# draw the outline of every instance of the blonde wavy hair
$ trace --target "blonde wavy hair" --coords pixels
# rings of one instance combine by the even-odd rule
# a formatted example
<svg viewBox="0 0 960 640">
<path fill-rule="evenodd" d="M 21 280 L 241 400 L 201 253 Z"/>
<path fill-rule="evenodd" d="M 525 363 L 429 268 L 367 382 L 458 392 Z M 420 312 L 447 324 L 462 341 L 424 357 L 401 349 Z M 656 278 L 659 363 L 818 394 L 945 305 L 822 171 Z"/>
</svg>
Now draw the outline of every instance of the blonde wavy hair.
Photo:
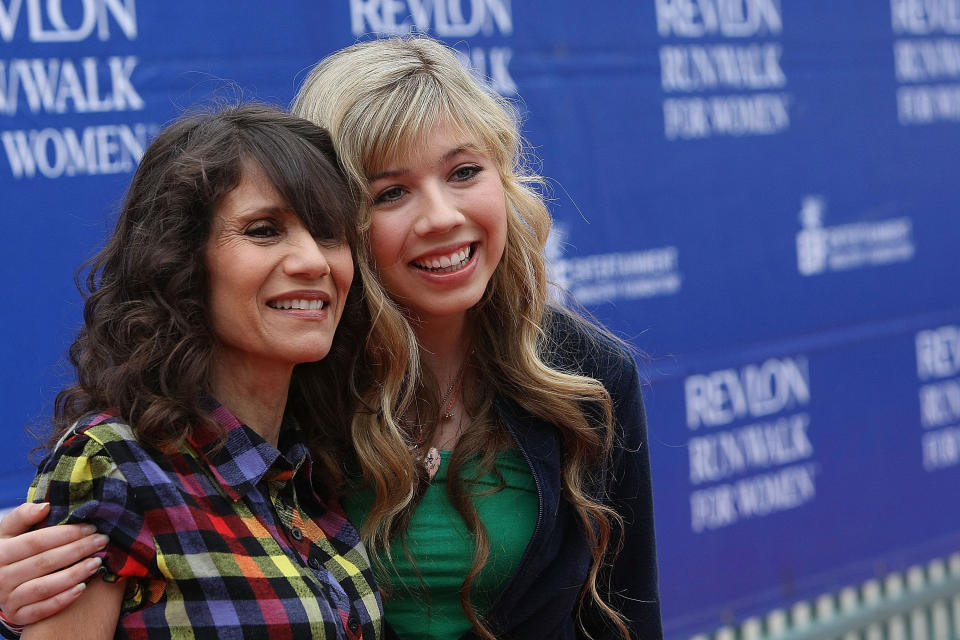
<svg viewBox="0 0 960 640">
<path fill-rule="evenodd" d="M 480 458 L 479 473 L 492 469 L 495 452 L 509 445 L 510 437 L 495 417 L 494 398 L 504 396 L 558 428 L 564 448 L 563 496 L 576 509 L 594 560 L 579 606 L 591 601 L 628 638 L 623 619 L 604 600 L 597 585 L 600 568 L 612 552 L 613 532 L 623 524 L 618 514 L 590 494 L 591 480 L 614 443 L 611 397 L 599 381 L 549 364 L 554 348 L 546 329 L 545 315 L 549 313 L 546 266 L 543 249 L 552 223 L 542 196 L 543 179 L 528 168 L 518 130 L 518 120 L 511 104 L 470 74 L 449 47 L 424 36 L 365 41 L 331 54 L 312 69 L 293 102 L 292 113 L 326 127 L 360 205 L 358 263 L 372 324 L 366 352 L 370 370 L 370 384 L 359 390 L 361 408 L 353 417 L 350 435 L 365 486 L 372 487 L 376 499 L 360 533 L 378 566 L 391 561 L 389 541 L 402 534 L 429 481 L 422 465 L 409 450 L 410 439 L 400 419 L 419 397 L 439 412 L 435 380 L 421 366 L 417 341 L 409 319 L 380 283 L 368 247 L 372 198 L 366 178 L 417 149 L 436 126 L 443 124 L 477 144 L 495 164 L 505 191 L 507 206 L 506 249 L 480 303 L 468 313 L 476 341 L 463 397 L 471 423 L 455 447 L 449 470 L 449 497 L 477 542 L 472 567 L 461 588 L 461 605 L 477 633 L 493 640 L 494 635 L 470 604 L 470 587 L 488 559 L 489 541 L 472 503 L 469 480 L 459 476 L 463 461 Z"/>
</svg>

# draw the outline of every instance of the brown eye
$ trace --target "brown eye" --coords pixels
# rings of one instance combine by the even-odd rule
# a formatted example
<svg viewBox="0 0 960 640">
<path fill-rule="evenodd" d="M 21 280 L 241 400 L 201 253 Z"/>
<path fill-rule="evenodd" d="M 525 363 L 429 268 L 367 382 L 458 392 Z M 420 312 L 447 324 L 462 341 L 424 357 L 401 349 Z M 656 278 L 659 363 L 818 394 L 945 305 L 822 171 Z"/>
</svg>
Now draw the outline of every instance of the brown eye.
<svg viewBox="0 0 960 640">
<path fill-rule="evenodd" d="M 271 238 L 280 234 L 275 224 L 268 222 L 256 222 L 247 227 L 244 231 L 244 235 L 254 238 L 262 239 Z"/>
</svg>

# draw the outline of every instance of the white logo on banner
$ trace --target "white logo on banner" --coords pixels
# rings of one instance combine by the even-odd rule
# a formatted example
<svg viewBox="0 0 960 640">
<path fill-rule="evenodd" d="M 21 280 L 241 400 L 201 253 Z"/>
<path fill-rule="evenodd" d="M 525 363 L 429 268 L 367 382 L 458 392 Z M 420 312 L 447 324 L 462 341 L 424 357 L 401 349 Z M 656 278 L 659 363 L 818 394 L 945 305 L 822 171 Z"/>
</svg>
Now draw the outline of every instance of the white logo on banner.
<svg viewBox="0 0 960 640">
<path fill-rule="evenodd" d="M 0 116 L 13 117 L 19 114 L 77 114 L 140 111 L 146 106 L 132 79 L 140 59 L 135 56 L 121 56 L 65 58 L 33 57 L 0 60 Z M 133 171 L 158 126 L 152 123 L 110 123 L 84 127 L 68 126 L 0 130 L 0 138 L 12 175 L 16 179 L 121 173 Z M 128 40 L 136 40 L 138 33 L 134 0 L 80 0 L 80 13 L 70 12 L 71 19 L 66 18 L 60 0 L 11 0 L 6 3 L 0 0 L 0 36 L 8 43 L 25 30 L 29 42 L 42 45 L 36 53 L 46 52 L 45 43 L 78 43 L 95 37 L 106 42 L 118 33 Z"/>
<path fill-rule="evenodd" d="M 665 137 L 669 140 L 701 139 L 716 136 L 745 136 L 778 134 L 789 128 L 791 95 L 780 91 L 788 82 L 781 66 L 782 46 L 778 41 L 743 44 L 738 40 L 749 38 L 775 38 L 782 32 L 782 16 L 779 0 L 656 0 L 657 30 L 662 39 L 710 39 L 704 44 L 673 44 L 661 46 L 659 51 L 662 89 L 666 93 L 684 95 L 665 99 L 663 103 Z"/>
<path fill-rule="evenodd" d="M 854 223 L 829 227 L 823 226 L 825 200 L 819 196 L 812 195 L 804 198 L 799 216 L 803 228 L 796 237 L 798 271 L 801 275 L 811 276 L 830 271 L 842 271 L 871 266 L 877 266 L 911 260 L 915 253 L 912 232 L 912 220 L 907 217 L 889 219 L 873 222 Z"/>
<path fill-rule="evenodd" d="M 80 18 L 68 21 L 64 14 L 61 0 L 11 0 L 7 2 L 0 1 L 0 37 L 6 42 L 12 41 L 20 24 L 26 23 L 29 40 L 35 43 L 66 42 L 78 42 L 89 38 L 95 31 L 99 40 L 106 41 L 111 38 L 111 22 L 130 40 L 137 38 L 137 24 L 134 0 L 83 0 L 79 2 Z"/>
<path fill-rule="evenodd" d="M 681 288 L 682 278 L 679 269 L 678 249 L 673 246 L 648 249 L 640 251 L 607 253 L 568 258 L 564 257 L 567 232 L 563 225 L 554 225 L 545 249 L 549 264 L 551 281 L 574 296 L 582 304 L 594 304 L 611 301 L 646 298 L 677 294 Z"/>
<path fill-rule="evenodd" d="M 352 34 L 357 37 L 370 33 L 389 35 L 403 35 L 415 32 L 431 32 L 439 38 L 456 40 L 464 38 L 489 37 L 496 35 L 510 36 L 514 33 L 510 0 L 378 0 L 350 0 Z M 502 94 L 516 93 L 517 87 L 510 74 L 509 65 L 513 55 L 512 48 L 502 46 L 484 47 L 470 45 L 466 51 L 458 49 L 458 56 L 463 64 L 483 78 L 489 78 L 494 89 Z"/>
<path fill-rule="evenodd" d="M 687 427 L 692 431 L 707 430 L 688 440 L 689 476 L 691 486 L 710 485 L 690 493 L 691 529 L 696 533 L 727 527 L 743 520 L 766 516 L 805 505 L 815 499 L 817 466 L 812 460 L 815 451 L 809 435 L 810 417 L 805 410 L 811 401 L 808 359 L 803 356 L 770 358 L 764 362 L 689 376 L 684 382 Z"/>
<path fill-rule="evenodd" d="M 920 125 L 938 122 L 960 122 L 960 0 L 891 0 L 892 31 L 899 37 L 893 44 L 895 75 L 899 86 L 897 90 L 897 111 L 900 124 L 904 126 Z"/>
<path fill-rule="evenodd" d="M 920 422 L 925 431 L 921 437 L 922 466 L 928 472 L 960 465 L 960 374 L 960 326 L 947 325 L 931 330 L 919 331 L 915 337 L 918 380 L 923 383 L 919 389 Z"/>
</svg>

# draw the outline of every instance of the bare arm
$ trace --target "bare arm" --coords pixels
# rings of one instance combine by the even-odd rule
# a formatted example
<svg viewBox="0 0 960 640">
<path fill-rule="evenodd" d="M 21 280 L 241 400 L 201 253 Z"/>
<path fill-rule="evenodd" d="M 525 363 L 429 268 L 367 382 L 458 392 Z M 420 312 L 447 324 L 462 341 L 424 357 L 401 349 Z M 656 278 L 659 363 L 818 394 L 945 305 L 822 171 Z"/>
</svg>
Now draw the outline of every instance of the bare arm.
<svg viewBox="0 0 960 640">
<path fill-rule="evenodd" d="M 119 618 L 124 590 L 124 582 L 109 583 L 99 579 L 93 579 L 74 603 L 65 609 L 35 624 L 29 625 L 22 634 L 22 640 L 61 640 L 65 638 L 80 640 L 90 640 L 109 639 L 114 637 Z"/>
<path fill-rule="evenodd" d="M 59 525 L 31 532 L 29 527 L 42 521 L 48 513 L 48 505 L 28 503 L 19 506 L 4 517 L 0 523 L 0 609 L 9 620 L 16 624 L 30 624 L 56 613 L 76 600 L 84 590 L 84 582 L 101 565 L 98 558 L 83 559 L 100 550 L 106 545 L 107 537 L 96 533 L 91 525 Z"/>
</svg>

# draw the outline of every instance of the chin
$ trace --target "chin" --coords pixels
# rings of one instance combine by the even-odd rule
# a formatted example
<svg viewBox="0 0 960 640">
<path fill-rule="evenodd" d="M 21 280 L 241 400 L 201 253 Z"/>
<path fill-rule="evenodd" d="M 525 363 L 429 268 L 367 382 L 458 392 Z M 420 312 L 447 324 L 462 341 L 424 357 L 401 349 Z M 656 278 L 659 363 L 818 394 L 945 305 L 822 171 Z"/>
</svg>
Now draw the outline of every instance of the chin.
<svg viewBox="0 0 960 640">
<path fill-rule="evenodd" d="M 323 348 L 319 348 L 315 347 L 299 351 L 293 360 L 296 364 L 305 364 L 319 361 L 325 358 L 330 353 L 330 345 L 327 345 Z"/>
<path fill-rule="evenodd" d="M 465 313 L 477 306 L 483 298 L 483 291 L 478 295 L 472 295 L 452 300 L 447 301 L 443 304 L 417 307 L 416 312 L 424 317 L 432 317 L 439 318 L 458 315 Z"/>
</svg>

